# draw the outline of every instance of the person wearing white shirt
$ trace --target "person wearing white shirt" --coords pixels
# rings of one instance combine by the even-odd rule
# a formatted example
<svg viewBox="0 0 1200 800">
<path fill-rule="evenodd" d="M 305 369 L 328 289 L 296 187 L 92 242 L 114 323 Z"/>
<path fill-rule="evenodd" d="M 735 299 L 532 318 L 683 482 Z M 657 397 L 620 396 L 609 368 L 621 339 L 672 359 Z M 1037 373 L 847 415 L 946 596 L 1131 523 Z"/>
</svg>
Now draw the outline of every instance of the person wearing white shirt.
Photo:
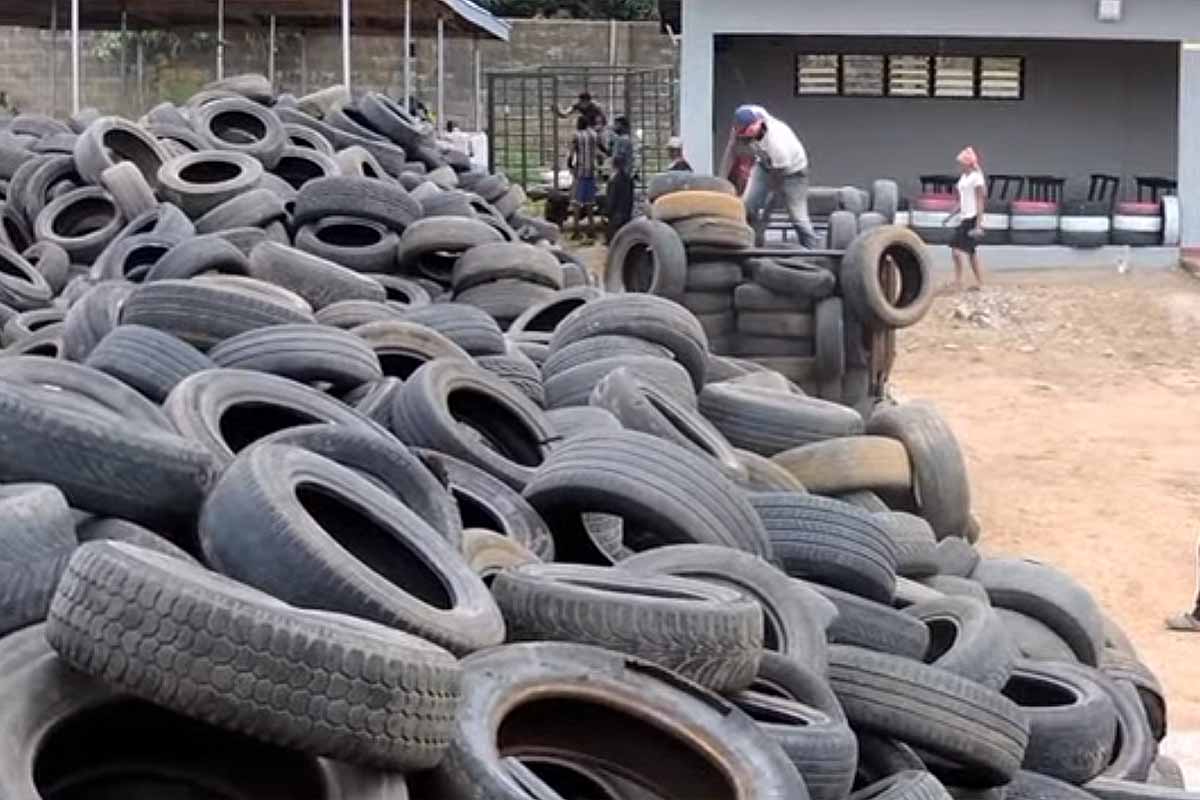
<svg viewBox="0 0 1200 800">
<path fill-rule="evenodd" d="M 733 133 L 738 140 L 748 143 L 754 152 L 755 161 L 743 197 L 750 223 L 755 228 L 757 241 L 761 244 L 772 206 L 777 198 L 781 198 L 802 245 L 810 249 L 819 247 L 820 242 L 809 217 L 807 200 L 809 161 L 804 147 L 795 133 L 787 124 L 770 115 L 763 107 L 755 105 L 742 105 L 735 111 Z"/>
<path fill-rule="evenodd" d="M 979 240 L 984 234 L 982 226 L 982 215 L 986 205 L 986 181 L 976 153 L 972 147 L 967 147 L 958 154 L 957 159 L 961 175 L 956 187 L 959 224 L 951 245 L 955 271 L 955 288 L 963 288 L 963 262 L 968 260 L 979 288 L 983 286 L 983 271 L 976 248 Z"/>
</svg>

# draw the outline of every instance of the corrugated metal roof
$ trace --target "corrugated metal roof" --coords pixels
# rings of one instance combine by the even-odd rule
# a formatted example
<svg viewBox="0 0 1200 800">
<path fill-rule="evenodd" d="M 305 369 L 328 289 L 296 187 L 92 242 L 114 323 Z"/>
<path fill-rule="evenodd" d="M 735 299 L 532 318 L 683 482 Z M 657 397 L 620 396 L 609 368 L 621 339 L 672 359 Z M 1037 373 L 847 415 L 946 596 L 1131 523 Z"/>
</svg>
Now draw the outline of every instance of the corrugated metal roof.
<svg viewBox="0 0 1200 800">
<path fill-rule="evenodd" d="M 217 0 L 79 0 L 81 28 L 88 30 L 120 28 L 123 10 L 130 29 L 170 29 L 189 28 L 212 29 L 216 25 Z M 265 25 L 269 16 L 275 14 L 279 26 L 316 29 L 337 26 L 340 19 L 340 2 L 336 0 L 225 0 L 225 24 Z M 418 30 L 431 30 L 439 16 L 444 16 L 450 32 L 477 33 L 508 41 L 511 26 L 469 0 L 412 0 L 413 27 Z M 70 28 L 70 0 L 0 0 L 0 24 L 47 28 L 50 24 L 52 5 L 57 4 L 57 25 L 60 30 Z M 351 0 L 352 26 L 356 33 L 392 34 L 404 26 L 404 0 Z"/>
</svg>

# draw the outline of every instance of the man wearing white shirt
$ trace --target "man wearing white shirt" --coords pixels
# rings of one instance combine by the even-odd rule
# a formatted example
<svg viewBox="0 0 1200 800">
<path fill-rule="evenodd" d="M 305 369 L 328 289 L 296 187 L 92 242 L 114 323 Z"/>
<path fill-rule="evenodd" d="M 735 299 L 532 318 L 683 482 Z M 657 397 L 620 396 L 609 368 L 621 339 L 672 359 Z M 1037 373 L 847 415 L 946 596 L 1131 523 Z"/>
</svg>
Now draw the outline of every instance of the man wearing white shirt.
<svg viewBox="0 0 1200 800">
<path fill-rule="evenodd" d="M 734 112 L 734 137 L 750 144 L 756 158 L 743 197 L 750 223 L 754 228 L 760 245 L 775 200 L 781 197 L 802 246 L 811 249 L 819 247 L 820 241 L 810 221 L 807 204 L 809 163 L 805 149 L 793 130 L 785 123 L 772 116 L 762 106 L 742 105 Z"/>
</svg>

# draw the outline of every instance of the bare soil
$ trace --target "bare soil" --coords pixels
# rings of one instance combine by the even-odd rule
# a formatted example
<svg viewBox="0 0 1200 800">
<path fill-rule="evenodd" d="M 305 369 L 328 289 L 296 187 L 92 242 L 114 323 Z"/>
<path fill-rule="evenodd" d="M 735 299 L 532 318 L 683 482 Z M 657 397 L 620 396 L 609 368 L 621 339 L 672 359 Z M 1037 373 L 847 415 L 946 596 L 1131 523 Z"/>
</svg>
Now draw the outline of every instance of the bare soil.
<svg viewBox="0 0 1200 800">
<path fill-rule="evenodd" d="M 1055 271 L 1002 278 L 980 292 L 944 293 L 924 322 L 899 334 L 897 363 L 893 375 L 898 397 L 931 399 L 943 411 L 961 440 L 970 472 L 973 507 L 982 524 L 981 549 L 991 553 L 1029 556 L 1054 564 L 1084 583 L 1128 634 L 1167 688 L 1171 727 L 1180 732 L 1200 728 L 1200 634 L 1170 633 L 1163 628 L 1164 616 L 1190 607 L 1197 593 L 1196 556 L 1200 527 L 1200 350 L 1200 282 L 1182 273 L 1130 274 Z"/>
</svg>

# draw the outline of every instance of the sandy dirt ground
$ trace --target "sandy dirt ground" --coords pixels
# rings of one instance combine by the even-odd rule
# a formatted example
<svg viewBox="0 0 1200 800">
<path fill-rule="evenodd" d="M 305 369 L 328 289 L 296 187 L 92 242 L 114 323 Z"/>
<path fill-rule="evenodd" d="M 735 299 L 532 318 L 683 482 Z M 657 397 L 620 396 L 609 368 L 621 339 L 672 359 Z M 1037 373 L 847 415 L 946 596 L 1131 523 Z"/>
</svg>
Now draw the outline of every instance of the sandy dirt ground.
<svg viewBox="0 0 1200 800">
<path fill-rule="evenodd" d="M 1200 783 L 1200 635 L 1167 632 L 1162 618 L 1190 606 L 1197 589 L 1195 558 L 1200 528 L 1200 282 L 1184 273 L 1134 274 L 1055 272 L 1003 276 L 981 292 L 943 293 L 924 322 L 899 334 L 894 383 L 898 397 L 931 399 L 941 408 L 962 441 L 970 473 L 973 505 L 984 530 L 980 545 L 986 552 L 1029 556 L 1052 563 L 1083 582 L 1130 636 L 1167 688 L 1172 737 L 1165 749 L 1189 762 L 1189 786 Z"/>
</svg>

